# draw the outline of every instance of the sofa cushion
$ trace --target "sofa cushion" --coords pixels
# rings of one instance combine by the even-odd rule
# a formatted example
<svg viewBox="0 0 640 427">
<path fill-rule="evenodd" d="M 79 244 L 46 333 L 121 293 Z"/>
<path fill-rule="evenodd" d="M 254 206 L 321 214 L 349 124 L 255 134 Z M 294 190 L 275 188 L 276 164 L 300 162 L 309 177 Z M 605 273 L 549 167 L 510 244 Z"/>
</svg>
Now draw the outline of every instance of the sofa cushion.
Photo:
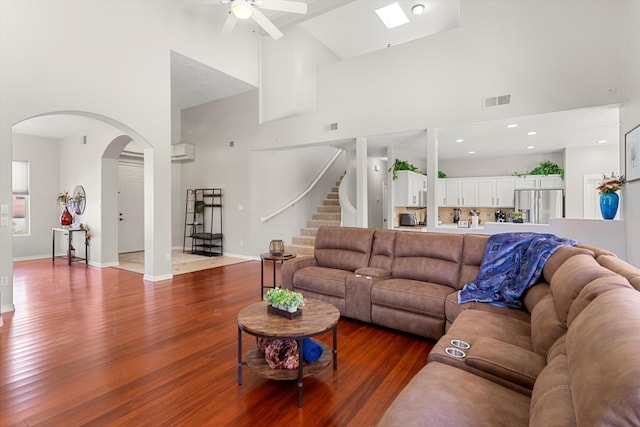
<svg viewBox="0 0 640 427">
<path fill-rule="evenodd" d="M 462 304 L 458 303 L 458 291 L 457 291 L 447 296 L 445 304 L 445 312 L 447 321 L 452 322 L 458 317 L 460 313 L 466 310 L 481 310 L 516 318 L 528 322 L 530 321 L 530 315 L 526 310 L 500 307 L 490 304 L 472 301 Z"/>
<path fill-rule="evenodd" d="M 546 364 L 546 360 L 538 354 L 520 347 L 487 337 L 479 337 L 467 351 L 466 364 L 479 370 L 527 388 L 532 389 L 537 377 Z"/>
<path fill-rule="evenodd" d="M 550 286 L 547 282 L 543 282 L 541 281 L 526 290 L 523 296 L 522 300 L 524 308 L 530 313 L 531 313 L 539 301 L 540 301 L 547 295 L 551 293 Z"/>
<path fill-rule="evenodd" d="M 579 254 L 588 255 L 595 257 L 594 252 L 578 244 L 573 246 L 566 246 L 558 248 L 547 261 L 543 269 L 543 276 L 546 281 L 550 282 L 557 269 L 568 259 L 573 256 Z"/>
<path fill-rule="evenodd" d="M 560 319 L 556 310 L 556 306 L 553 299 L 552 295 L 547 295 L 535 307 L 531 315 L 531 338 L 533 350 L 540 355 L 545 358 L 552 345 L 562 336 L 567 332 L 566 327 Z"/>
<path fill-rule="evenodd" d="M 620 288 L 606 292 L 596 297 L 578 316 L 569 328 L 566 341 L 573 401 L 578 425 L 640 426 L 640 351 L 640 335 L 637 330 L 640 323 L 640 293 L 633 289 Z"/>
<path fill-rule="evenodd" d="M 488 241 L 489 241 L 489 235 L 471 234 L 465 234 L 463 238 L 463 247 L 462 258 L 460 264 L 460 279 L 455 289 L 461 289 L 465 284 L 473 282 L 477 278 Z"/>
<path fill-rule="evenodd" d="M 508 426 L 515 427 L 528 425 L 530 401 L 529 397 L 463 370 L 437 362 L 430 362 L 413 378 L 397 397 L 379 422 L 379 426 L 405 427 L 416 426 L 455 426 L 459 427 L 496 426 Z"/>
<path fill-rule="evenodd" d="M 373 239 L 371 254 L 368 266 L 388 270 L 386 271 L 391 271 L 391 267 L 393 262 L 395 242 L 397 232 L 390 230 L 376 230 Z"/>
<path fill-rule="evenodd" d="M 452 289 L 446 286 L 442 286 L 437 284 L 405 279 L 388 279 L 375 282 L 372 288 L 371 297 L 371 301 L 373 305 L 380 305 L 426 315 L 440 319 L 445 319 L 444 307 L 445 299 Z"/>
<path fill-rule="evenodd" d="M 615 275 L 615 273 L 599 265 L 597 261 L 592 256 L 584 254 L 579 254 L 569 258 L 561 265 L 553 276 L 550 283 L 551 289 L 560 321 L 566 325 L 569 310 L 573 302 L 584 286 L 598 277 L 611 276 Z"/>
<path fill-rule="evenodd" d="M 567 320 L 567 324 L 570 326 L 579 314 L 598 296 L 609 291 L 622 288 L 633 289 L 627 280 L 624 277 L 617 275 L 598 278 L 587 284 L 576 298 L 570 309 Z"/>
<path fill-rule="evenodd" d="M 531 326 L 529 322 L 494 313 L 476 310 L 465 310 L 458 317 L 448 330 L 447 334 L 466 341 L 471 344 L 479 337 L 489 337 L 507 343 L 515 345 L 528 350 L 532 350 L 531 337 Z"/>
<path fill-rule="evenodd" d="M 614 255 L 602 255 L 597 257 L 598 263 L 607 268 L 625 277 L 635 289 L 640 290 L 640 269 L 639 269 Z"/>
<path fill-rule="evenodd" d="M 344 298 L 345 294 L 346 278 L 354 273 L 350 271 L 342 270 L 331 268 L 313 266 L 300 269 L 293 277 L 293 285 L 295 290 L 304 294 L 304 290 L 310 290 L 317 293 L 335 296 Z"/>
<path fill-rule="evenodd" d="M 572 426 L 576 425 L 575 414 L 572 399 L 572 394 L 569 373 L 567 356 L 565 354 L 557 356 L 543 369 L 536 379 L 531 398 L 529 426 L 534 427 L 563 426 Z M 590 422 L 585 425 L 595 425 Z"/>
<path fill-rule="evenodd" d="M 555 357 L 562 355 L 566 355 L 566 333 L 556 341 L 551 347 L 547 353 L 547 364 L 551 362 Z"/>
<path fill-rule="evenodd" d="M 395 278 L 402 278 L 435 283 L 448 286 L 455 290 L 458 285 L 459 272 L 462 253 L 463 236 L 449 234 L 437 233 L 398 232 L 395 241 L 395 255 L 391 275 Z"/>
<path fill-rule="evenodd" d="M 315 240 L 314 255 L 318 266 L 338 269 L 343 270 L 355 271 L 357 268 L 367 266 L 369 261 L 373 237 L 375 230 L 366 228 L 336 227 L 319 227 Z"/>
</svg>

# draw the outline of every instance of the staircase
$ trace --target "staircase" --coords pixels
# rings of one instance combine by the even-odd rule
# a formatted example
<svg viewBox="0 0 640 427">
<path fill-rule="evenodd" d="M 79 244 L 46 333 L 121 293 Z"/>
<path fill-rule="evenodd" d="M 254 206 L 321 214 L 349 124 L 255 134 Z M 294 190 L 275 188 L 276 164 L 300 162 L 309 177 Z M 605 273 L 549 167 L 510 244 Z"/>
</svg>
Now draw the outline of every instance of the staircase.
<svg viewBox="0 0 640 427">
<path fill-rule="evenodd" d="M 291 238 L 293 243 L 287 246 L 287 251 L 295 254 L 299 256 L 312 256 L 314 252 L 315 238 L 317 231 L 320 226 L 341 226 L 341 209 L 339 201 L 339 191 L 340 179 L 327 195 L 322 204 L 313 215 L 311 220 L 307 222 L 307 227 L 301 230 L 301 236 Z"/>
</svg>

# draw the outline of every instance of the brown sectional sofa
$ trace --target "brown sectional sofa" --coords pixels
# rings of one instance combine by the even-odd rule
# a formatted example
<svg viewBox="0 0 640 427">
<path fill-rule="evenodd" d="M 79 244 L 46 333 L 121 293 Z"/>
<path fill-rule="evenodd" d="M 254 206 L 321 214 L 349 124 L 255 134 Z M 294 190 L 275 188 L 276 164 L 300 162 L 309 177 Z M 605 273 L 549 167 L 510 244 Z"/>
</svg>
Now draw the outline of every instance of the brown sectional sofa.
<svg viewBox="0 0 640 427">
<path fill-rule="evenodd" d="M 559 248 L 546 263 L 541 280 L 524 295 L 522 309 L 507 309 L 481 303 L 457 304 L 457 291 L 476 278 L 489 236 L 469 234 L 461 235 L 350 228 L 328 227 L 319 229 L 314 257 L 298 258 L 285 262 L 282 270 L 283 286 L 301 291 L 305 296 L 329 301 L 338 307 L 342 315 L 438 340 L 429 356 L 429 362 L 399 395 L 380 421 L 380 426 L 445 425 L 458 426 L 640 425 L 640 292 L 640 270 L 604 250 L 579 245 Z M 463 358 L 454 358 L 445 353 L 452 339 L 461 339 L 470 344 Z"/>
</svg>

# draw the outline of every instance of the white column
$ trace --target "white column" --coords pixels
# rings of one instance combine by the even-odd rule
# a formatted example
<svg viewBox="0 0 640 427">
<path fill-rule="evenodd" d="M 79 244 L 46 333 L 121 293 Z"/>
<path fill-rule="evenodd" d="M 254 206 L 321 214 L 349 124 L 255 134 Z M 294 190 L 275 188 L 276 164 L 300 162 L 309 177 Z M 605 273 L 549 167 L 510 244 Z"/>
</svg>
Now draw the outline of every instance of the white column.
<svg viewBox="0 0 640 427">
<path fill-rule="evenodd" d="M 144 178 L 145 220 L 145 270 L 144 279 L 152 281 L 166 280 L 172 277 L 171 262 L 171 192 L 166 189 L 171 189 L 170 143 L 156 147 L 144 149 Z"/>
<path fill-rule="evenodd" d="M 436 200 L 436 182 L 438 175 L 438 152 L 437 129 L 432 129 L 425 132 L 427 151 L 427 217 L 426 224 L 428 230 L 436 229 L 438 217 L 438 206 Z"/>
<path fill-rule="evenodd" d="M 367 228 L 368 226 L 368 196 L 367 173 L 367 137 L 356 137 L 356 190 L 357 226 Z"/>
</svg>

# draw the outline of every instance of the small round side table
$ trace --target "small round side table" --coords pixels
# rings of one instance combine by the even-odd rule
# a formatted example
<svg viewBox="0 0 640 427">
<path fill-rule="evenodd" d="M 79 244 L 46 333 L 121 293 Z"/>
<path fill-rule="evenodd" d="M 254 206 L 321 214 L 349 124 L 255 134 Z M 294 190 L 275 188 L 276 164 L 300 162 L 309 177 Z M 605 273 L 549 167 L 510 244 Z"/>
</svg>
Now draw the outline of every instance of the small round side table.
<svg viewBox="0 0 640 427">
<path fill-rule="evenodd" d="M 261 300 L 264 296 L 264 289 L 274 288 L 277 286 L 276 281 L 276 263 L 280 261 L 281 265 L 285 261 L 296 257 L 296 254 L 287 253 L 280 255 L 274 255 L 270 253 L 263 253 L 260 255 L 261 261 Z M 264 265 L 265 261 L 271 261 L 273 265 L 273 280 L 271 286 L 265 286 L 264 281 Z"/>
</svg>

